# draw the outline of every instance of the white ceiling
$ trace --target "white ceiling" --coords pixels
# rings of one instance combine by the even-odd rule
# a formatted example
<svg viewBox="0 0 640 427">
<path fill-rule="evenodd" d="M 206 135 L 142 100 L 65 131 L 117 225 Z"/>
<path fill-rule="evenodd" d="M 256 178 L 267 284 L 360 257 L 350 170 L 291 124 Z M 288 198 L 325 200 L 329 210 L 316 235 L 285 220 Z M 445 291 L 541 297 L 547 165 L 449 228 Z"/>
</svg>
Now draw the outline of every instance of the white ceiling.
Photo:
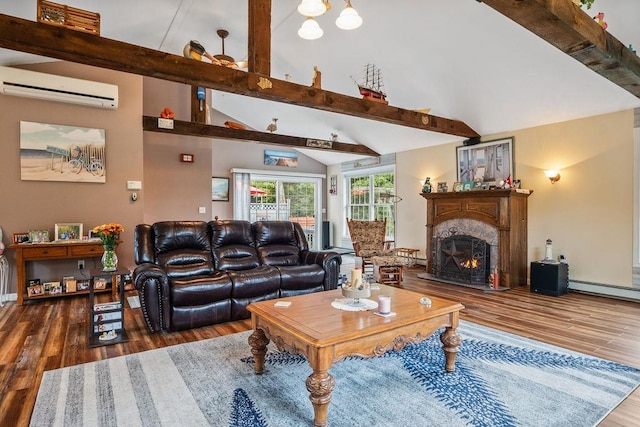
<svg viewBox="0 0 640 427">
<path fill-rule="evenodd" d="M 640 100 L 561 52 L 484 4 L 474 0 L 407 0 L 400 2 L 376 0 L 352 0 L 352 4 L 365 21 L 361 28 L 351 31 L 338 30 L 334 22 L 343 6 L 343 1 L 332 0 L 333 8 L 317 20 L 324 30 L 324 37 L 314 41 L 301 40 L 296 33 L 304 18 L 296 12 L 298 0 L 273 0 L 271 76 L 284 80 L 287 73 L 293 82 L 310 86 L 315 65 L 322 71 L 322 89 L 358 97 L 358 90 L 351 77 L 357 77 L 368 62 L 381 69 L 390 105 L 408 109 L 431 108 L 431 114 L 463 121 L 483 136 L 639 107 Z M 101 36 L 180 55 L 188 40 L 197 39 L 213 54 L 220 53 L 221 44 L 215 30 L 223 28 L 231 32 L 225 43 L 225 53 L 239 60 L 246 59 L 247 33 L 247 0 L 111 0 L 66 0 L 66 5 L 101 13 Z M 462 138 L 225 93 L 215 93 L 212 98 L 214 108 L 254 129 L 263 130 L 277 116 L 278 133 L 329 140 L 335 132 L 339 141 L 364 144 L 381 154 L 403 151 L 451 142 L 460 142 Z M 633 44 L 640 51 L 640 0 L 596 1 L 589 15 L 603 11 L 611 33 L 625 45 Z M 0 2 L 0 13 L 35 20 L 36 0 Z M 316 150 L 300 150 L 328 166 L 358 157 Z M 0 64 L 9 65 L 43 60 L 29 55 L 0 49 Z"/>
</svg>

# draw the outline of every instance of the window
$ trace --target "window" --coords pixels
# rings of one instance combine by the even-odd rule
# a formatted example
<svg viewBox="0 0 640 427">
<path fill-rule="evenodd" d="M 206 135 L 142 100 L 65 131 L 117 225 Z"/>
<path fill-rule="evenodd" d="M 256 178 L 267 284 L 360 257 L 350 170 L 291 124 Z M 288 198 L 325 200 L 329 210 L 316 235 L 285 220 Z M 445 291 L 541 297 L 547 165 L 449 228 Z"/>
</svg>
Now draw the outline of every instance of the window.
<svg viewBox="0 0 640 427">
<path fill-rule="evenodd" d="M 348 196 L 346 217 L 356 220 L 387 220 L 387 231 L 386 235 L 388 240 L 394 240 L 395 228 L 395 174 L 393 170 L 385 170 L 362 174 L 345 176 L 345 181 L 348 188 L 346 193 Z"/>
<path fill-rule="evenodd" d="M 276 221 L 292 221 L 300 223 L 306 236 L 309 247 L 315 250 L 319 249 L 322 241 L 321 220 L 321 208 L 322 204 L 321 193 L 323 175 L 311 174 L 273 173 L 265 171 L 256 171 L 237 169 L 231 169 L 234 176 L 234 218 L 247 220 L 253 222 L 261 220 Z"/>
</svg>

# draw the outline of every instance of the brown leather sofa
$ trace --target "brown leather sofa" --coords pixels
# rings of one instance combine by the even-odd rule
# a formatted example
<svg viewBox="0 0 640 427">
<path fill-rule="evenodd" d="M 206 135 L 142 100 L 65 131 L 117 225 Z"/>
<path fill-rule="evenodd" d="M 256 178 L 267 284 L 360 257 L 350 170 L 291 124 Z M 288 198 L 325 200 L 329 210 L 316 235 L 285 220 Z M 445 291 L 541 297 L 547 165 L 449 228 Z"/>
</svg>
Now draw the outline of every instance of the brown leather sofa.
<svg viewBox="0 0 640 427">
<path fill-rule="evenodd" d="M 261 221 L 254 223 L 236 220 L 216 220 L 208 223 L 201 221 L 168 221 L 136 226 L 134 234 L 134 255 L 137 266 L 132 278 L 138 293 L 146 322 L 151 331 L 170 330 L 176 331 L 251 317 L 246 307 L 251 302 L 336 289 L 340 273 L 341 257 L 338 253 L 310 251 L 303 230 L 298 223 L 282 221 Z"/>
</svg>

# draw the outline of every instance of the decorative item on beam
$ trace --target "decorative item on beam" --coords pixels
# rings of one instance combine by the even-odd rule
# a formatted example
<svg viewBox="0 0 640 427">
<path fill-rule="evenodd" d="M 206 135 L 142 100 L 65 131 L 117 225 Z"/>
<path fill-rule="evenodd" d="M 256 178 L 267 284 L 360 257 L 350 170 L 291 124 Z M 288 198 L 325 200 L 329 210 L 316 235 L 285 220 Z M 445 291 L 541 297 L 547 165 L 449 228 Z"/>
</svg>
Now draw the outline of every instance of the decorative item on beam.
<svg viewBox="0 0 640 427">
<path fill-rule="evenodd" d="M 333 145 L 333 141 L 314 139 L 307 139 L 306 142 L 306 146 L 311 148 L 315 148 L 332 149 Z"/>
<path fill-rule="evenodd" d="M 327 0 L 302 0 L 297 8 L 298 12 L 306 18 L 298 32 L 299 37 L 308 40 L 314 40 L 320 38 L 324 33 L 314 18 L 322 15 L 331 9 L 331 3 Z M 335 22 L 337 27 L 344 30 L 350 30 L 355 29 L 361 26 L 363 21 L 356 10 L 352 6 L 350 0 L 345 0 L 346 5 Z"/>
<path fill-rule="evenodd" d="M 360 168 L 374 166 L 380 164 L 380 158 L 378 157 L 367 159 L 354 161 L 353 166 L 355 168 Z"/>
<path fill-rule="evenodd" d="M 275 132 L 277 129 L 277 124 L 278 118 L 272 118 L 272 123 L 271 123 L 265 128 L 270 132 Z"/>
</svg>

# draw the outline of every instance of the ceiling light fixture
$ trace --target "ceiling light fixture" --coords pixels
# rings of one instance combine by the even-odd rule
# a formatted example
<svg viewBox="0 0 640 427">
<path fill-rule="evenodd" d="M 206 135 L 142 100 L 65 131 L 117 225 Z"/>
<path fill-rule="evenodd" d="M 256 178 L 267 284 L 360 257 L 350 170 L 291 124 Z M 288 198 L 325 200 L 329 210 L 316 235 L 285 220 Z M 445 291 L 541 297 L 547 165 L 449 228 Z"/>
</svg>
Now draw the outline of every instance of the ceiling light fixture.
<svg viewBox="0 0 640 427">
<path fill-rule="evenodd" d="M 314 40 L 320 38 L 324 33 L 317 22 L 311 17 L 307 17 L 298 31 L 298 35 L 302 38 L 308 40 Z"/>
<path fill-rule="evenodd" d="M 298 32 L 299 36 L 304 39 L 313 40 L 320 38 L 324 33 L 317 22 L 312 18 L 322 15 L 331 9 L 332 5 L 328 0 L 302 0 L 297 9 L 299 13 L 306 17 L 306 18 Z M 350 30 L 358 28 L 362 25 L 363 20 L 351 4 L 350 0 L 345 0 L 346 5 L 335 22 L 339 29 Z"/>
<path fill-rule="evenodd" d="M 302 0 L 297 9 L 300 14 L 307 17 L 314 17 L 319 16 L 323 14 L 327 11 L 327 5 L 321 0 Z"/>
<path fill-rule="evenodd" d="M 338 28 L 345 30 L 350 30 L 355 29 L 361 26 L 363 22 L 362 18 L 358 14 L 358 13 L 352 6 L 350 0 L 346 0 L 346 5 L 335 22 Z"/>
</svg>

